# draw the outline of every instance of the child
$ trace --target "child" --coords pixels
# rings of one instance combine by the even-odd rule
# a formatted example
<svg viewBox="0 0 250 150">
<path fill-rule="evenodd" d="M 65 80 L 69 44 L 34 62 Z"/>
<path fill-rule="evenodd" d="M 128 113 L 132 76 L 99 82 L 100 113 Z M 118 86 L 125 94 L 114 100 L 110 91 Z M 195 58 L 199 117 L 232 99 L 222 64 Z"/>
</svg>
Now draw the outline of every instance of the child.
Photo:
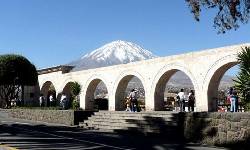
<svg viewBox="0 0 250 150">
<path fill-rule="evenodd" d="M 124 111 L 131 111 L 131 105 L 130 98 L 127 97 L 126 100 L 125 105 L 126 103 L 126 110 Z"/>
</svg>

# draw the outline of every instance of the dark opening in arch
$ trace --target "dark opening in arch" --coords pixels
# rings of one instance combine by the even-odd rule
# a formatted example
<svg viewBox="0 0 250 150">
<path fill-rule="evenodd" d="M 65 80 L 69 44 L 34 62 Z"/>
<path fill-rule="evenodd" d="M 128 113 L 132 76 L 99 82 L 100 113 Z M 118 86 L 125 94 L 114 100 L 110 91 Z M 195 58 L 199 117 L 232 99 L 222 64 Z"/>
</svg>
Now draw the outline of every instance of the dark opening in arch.
<svg viewBox="0 0 250 150">
<path fill-rule="evenodd" d="M 145 109 L 145 92 L 144 87 L 140 79 L 137 77 L 133 75 L 128 75 L 124 77 L 120 80 L 120 81 L 117 87 L 115 95 L 115 110 L 120 111 L 121 111 L 126 109 L 125 98 L 129 96 L 129 92 L 130 93 L 132 89 L 136 89 L 138 90 L 137 94 L 138 106 L 138 111 L 144 111 Z"/>
<path fill-rule="evenodd" d="M 108 98 L 109 100 L 108 92 L 107 88 L 105 84 L 102 80 L 98 79 L 93 79 L 88 86 L 86 93 L 85 100 L 86 104 L 85 109 L 88 110 L 108 110 Z"/>
<path fill-rule="evenodd" d="M 230 102 L 227 102 L 226 99 L 228 89 L 233 86 L 233 79 L 238 69 L 238 67 L 237 62 L 230 62 L 226 64 L 225 64 L 218 69 L 216 70 L 211 79 L 209 82 L 207 94 L 208 102 L 208 111 L 227 111 L 228 109 L 227 105 L 228 106 Z M 234 75 L 231 74 L 233 73 L 229 73 L 229 75 L 225 75 L 227 71 L 229 72 L 230 70 L 234 70 Z"/>
<path fill-rule="evenodd" d="M 164 73 L 159 80 L 156 86 L 154 94 L 155 110 L 161 110 L 176 111 L 180 110 L 179 105 L 176 100 L 176 95 L 179 91 L 180 93 L 180 89 L 184 89 L 186 103 L 185 104 L 187 108 L 188 93 L 189 94 L 191 90 L 194 90 L 194 88 L 193 84 L 191 80 L 183 71 L 176 69 L 171 69 L 173 70 L 169 70 Z M 186 108 L 185 108 L 186 110 L 188 109 Z"/>
</svg>

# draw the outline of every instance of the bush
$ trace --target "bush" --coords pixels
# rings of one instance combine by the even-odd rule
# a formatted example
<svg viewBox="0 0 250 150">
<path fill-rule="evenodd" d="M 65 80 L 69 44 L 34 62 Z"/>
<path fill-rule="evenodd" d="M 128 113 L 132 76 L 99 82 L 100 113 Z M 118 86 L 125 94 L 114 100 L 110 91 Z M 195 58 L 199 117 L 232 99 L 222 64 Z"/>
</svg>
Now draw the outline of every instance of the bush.
<svg viewBox="0 0 250 150">
<path fill-rule="evenodd" d="M 78 100 L 77 101 L 77 96 L 72 102 L 72 106 L 73 110 L 79 110 L 80 106 L 80 104 Z"/>
</svg>

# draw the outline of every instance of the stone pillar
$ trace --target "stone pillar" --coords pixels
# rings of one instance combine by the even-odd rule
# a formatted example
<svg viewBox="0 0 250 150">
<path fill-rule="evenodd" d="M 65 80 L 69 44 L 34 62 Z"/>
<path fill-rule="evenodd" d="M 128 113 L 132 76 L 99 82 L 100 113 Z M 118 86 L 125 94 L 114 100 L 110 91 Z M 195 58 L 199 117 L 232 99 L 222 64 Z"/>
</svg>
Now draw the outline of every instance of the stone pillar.
<svg viewBox="0 0 250 150">
<path fill-rule="evenodd" d="M 154 104 L 154 95 L 151 93 L 145 93 L 145 107 L 146 111 L 154 111 L 155 110 L 154 107 L 155 107 Z"/>
<path fill-rule="evenodd" d="M 109 103 L 108 110 L 111 111 L 115 111 L 115 94 L 112 92 L 110 92 L 109 98 L 109 102 L 108 105 Z"/>
<path fill-rule="evenodd" d="M 195 102 L 196 110 L 197 112 L 208 111 L 208 106 L 207 93 L 205 92 L 199 91 L 195 91 L 195 98 L 196 98 Z"/>
<path fill-rule="evenodd" d="M 85 95 L 83 91 L 82 91 L 79 96 L 80 96 L 80 109 L 81 107 L 84 111 L 86 109 L 85 106 Z"/>
</svg>

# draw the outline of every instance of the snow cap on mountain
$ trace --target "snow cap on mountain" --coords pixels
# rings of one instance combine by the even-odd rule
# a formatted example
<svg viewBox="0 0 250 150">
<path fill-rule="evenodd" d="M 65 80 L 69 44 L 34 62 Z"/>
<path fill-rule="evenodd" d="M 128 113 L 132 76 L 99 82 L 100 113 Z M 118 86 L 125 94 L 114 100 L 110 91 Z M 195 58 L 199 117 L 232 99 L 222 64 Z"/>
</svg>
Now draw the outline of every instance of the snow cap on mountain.
<svg viewBox="0 0 250 150">
<path fill-rule="evenodd" d="M 124 64 L 136 61 L 144 60 L 149 59 L 156 58 L 157 56 L 152 54 L 150 51 L 144 49 L 136 44 L 130 42 L 119 40 L 118 40 L 107 44 L 85 55 L 78 60 L 71 63 L 69 64 L 75 66 L 74 71 L 78 70 L 94 68 L 107 66 L 120 64 Z"/>
<path fill-rule="evenodd" d="M 82 59 L 87 58 L 89 58 L 94 59 L 98 61 L 101 60 L 105 60 L 109 58 L 110 57 L 114 57 L 114 56 L 120 60 L 121 62 L 125 61 L 127 62 L 131 62 L 135 61 L 148 59 L 157 57 L 150 52 L 142 48 L 136 44 L 130 42 L 119 40 L 118 40 L 107 44 L 95 50 L 90 53 L 83 56 Z"/>
</svg>

